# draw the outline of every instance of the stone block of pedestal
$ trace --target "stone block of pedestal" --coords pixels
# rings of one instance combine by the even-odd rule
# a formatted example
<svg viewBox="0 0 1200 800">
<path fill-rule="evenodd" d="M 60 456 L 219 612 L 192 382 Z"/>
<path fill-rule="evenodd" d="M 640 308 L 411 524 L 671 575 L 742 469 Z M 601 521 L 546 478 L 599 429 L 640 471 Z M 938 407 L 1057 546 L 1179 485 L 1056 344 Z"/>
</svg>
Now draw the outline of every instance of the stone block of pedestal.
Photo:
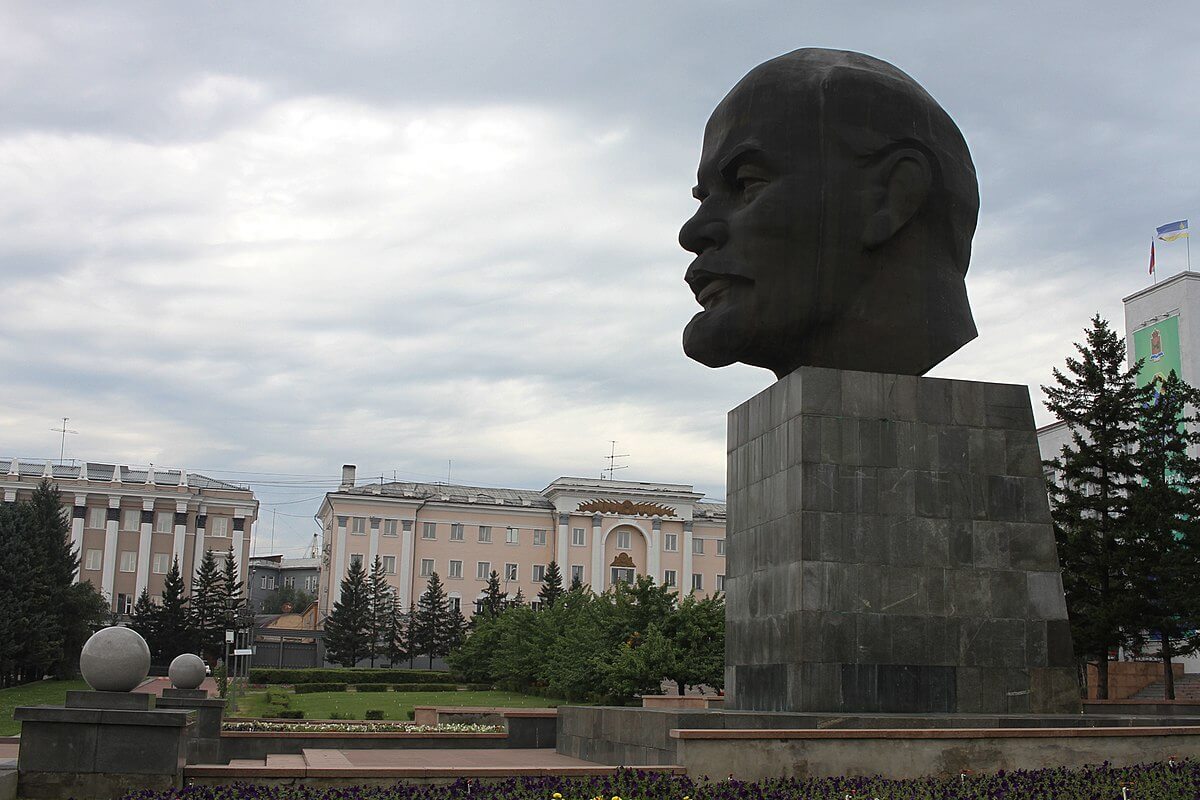
<svg viewBox="0 0 1200 800">
<path fill-rule="evenodd" d="M 188 747 L 187 764 L 210 764 L 221 763 L 220 740 L 225 701 L 219 698 L 209 698 L 205 690 L 185 690 L 168 688 L 163 690 L 162 695 L 157 702 L 157 707 L 166 710 L 190 710 L 196 712 L 196 722 L 192 732 L 193 737 Z"/>
</svg>

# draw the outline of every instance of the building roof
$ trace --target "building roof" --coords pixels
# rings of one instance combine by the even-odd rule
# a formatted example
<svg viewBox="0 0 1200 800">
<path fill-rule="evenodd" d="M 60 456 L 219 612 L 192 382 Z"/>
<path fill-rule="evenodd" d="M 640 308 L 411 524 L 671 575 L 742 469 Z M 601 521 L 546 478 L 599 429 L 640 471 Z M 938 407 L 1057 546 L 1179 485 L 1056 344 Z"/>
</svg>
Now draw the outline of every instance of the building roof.
<svg viewBox="0 0 1200 800">
<path fill-rule="evenodd" d="M 293 569 L 317 569 L 320 565 L 320 559 L 314 558 L 286 558 L 279 555 L 251 557 L 249 561 L 251 566 L 262 567 L 269 567 L 282 570 Z"/>
<path fill-rule="evenodd" d="M 39 461 L 0 457 L 0 475 L 16 475 L 22 478 L 32 478 L 47 477 L 66 480 L 83 480 L 110 483 L 114 482 L 162 486 L 180 486 L 185 472 L 179 469 L 159 468 L 142 468 L 94 462 L 82 462 L 70 464 L 54 464 L 51 460 Z M 199 473 L 186 472 L 186 485 L 192 488 L 250 491 L 249 487 L 215 479 Z"/>
<path fill-rule="evenodd" d="M 338 493 L 345 494 L 407 498 L 419 500 L 442 500 L 450 502 L 502 505 L 553 509 L 553 504 L 538 492 L 530 490 L 489 487 L 478 487 L 436 483 L 390 482 L 381 484 L 368 484 L 345 489 L 339 489 Z"/>
</svg>

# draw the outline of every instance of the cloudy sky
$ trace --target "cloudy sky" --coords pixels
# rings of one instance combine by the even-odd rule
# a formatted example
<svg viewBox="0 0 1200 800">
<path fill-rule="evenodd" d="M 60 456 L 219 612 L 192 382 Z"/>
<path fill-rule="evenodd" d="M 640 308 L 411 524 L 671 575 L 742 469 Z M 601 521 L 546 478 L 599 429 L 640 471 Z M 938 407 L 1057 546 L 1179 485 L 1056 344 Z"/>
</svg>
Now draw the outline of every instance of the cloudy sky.
<svg viewBox="0 0 1200 800">
<path fill-rule="evenodd" d="M 299 554 L 315 529 L 311 514 L 345 462 L 358 464 L 359 476 L 539 488 L 561 475 L 598 476 L 615 439 L 626 479 L 690 483 L 717 499 L 724 496 L 724 413 L 774 379 L 765 371 L 742 366 L 710 371 L 682 356 L 680 330 L 697 308 L 681 278 L 690 258 L 675 242 L 679 226 L 694 210 L 690 195 L 704 122 L 716 102 L 754 64 L 804 45 L 861 50 L 893 62 L 919 80 L 955 117 L 969 142 L 980 178 L 982 207 L 968 284 L 981 337 L 936 369 L 934 375 L 1030 384 L 1042 423 L 1039 387 L 1096 311 L 1123 327 L 1120 298 L 1149 284 L 1145 266 L 1154 226 L 1197 214 L 1199 106 L 1191 92 L 1200 68 L 1198 19 L 1189 4 L 1053 3 L 609 2 L 377 3 L 2 3 L 0 13 L 0 455 L 57 459 L 61 418 L 70 417 L 67 458 L 181 467 L 253 484 L 263 505 L 256 550 Z M 1185 268 L 1183 243 L 1158 247 L 1161 276 Z"/>
</svg>

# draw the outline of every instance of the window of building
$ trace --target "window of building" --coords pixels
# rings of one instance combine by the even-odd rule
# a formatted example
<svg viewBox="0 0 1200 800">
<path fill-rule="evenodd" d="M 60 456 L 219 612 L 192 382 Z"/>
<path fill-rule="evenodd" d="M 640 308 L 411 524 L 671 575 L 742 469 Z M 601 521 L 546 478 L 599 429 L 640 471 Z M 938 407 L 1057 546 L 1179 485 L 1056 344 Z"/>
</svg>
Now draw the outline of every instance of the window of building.
<svg viewBox="0 0 1200 800">
<path fill-rule="evenodd" d="M 169 533 L 173 530 L 174 522 L 174 515 L 170 512 L 158 512 L 155 516 L 155 523 L 154 530 L 158 533 Z"/>
<path fill-rule="evenodd" d="M 539 601 L 535 600 L 530 603 L 530 609 L 536 612 L 543 610 L 543 603 Z"/>
<path fill-rule="evenodd" d="M 436 523 L 430 522 L 424 522 L 422 526 L 422 539 L 429 540 L 436 540 L 436 531 L 437 527 Z"/>
<path fill-rule="evenodd" d="M 402 531 L 406 533 L 412 532 L 414 523 L 414 520 L 401 520 Z"/>
<path fill-rule="evenodd" d="M 431 577 L 434 571 L 434 559 L 422 558 L 420 564 L 420 577 Z"/>
<path fill-rule="evenodd" d="M 352 553 L 350 556 L 350 564 L 352 567 L 356 565 L 361 567 L 363 563 L 363 554 L 359 553 Z"/>
<path fill-rule="evenodd" d="M 461 579 L 463 576 L 463 562 L 460 560 L 450 560 L 448 567 L 448 577 L 452 579 Z"/>
<path fill-rule="evenodd" d="M 584 567 L 581 565 L 572 565 L 571 568 L 572 583 L 578 582 L 582 584 L 584 573 Z"/>
<path fill-rule="evenodd" d="M 229 519 L 224 517 L 209 517 L 207 522 L 209 535 L 216 537 L 228 537 L 228 529 Z"/>
<path fill-rule="evenodd" d="M 85 569 L 90 570 L 100 570 L 102 562 L 102 550 L 98 549 L 87 549 L 85 559 Z"/>
<path fill-rule="evenodd" d="M 360 517 L 353 517 L 351 520 L 351 533 L 355 535 L 365 535 L 366 531 L 366 518 Z"/>
<path fill-rule="evenodd" d="M 572 528 L 572 539 L 571 544 L 574 546 L 585 546 L 586 542 L 586 533 L 584 528 Z"/>
<path fill-rule="evenodd" d="M 315 594 L 318 584 L 318 576 L 309 576 L 305 578 L 305 591 L 309 594 Z"/>
<path fill-rule="evenodd" d="M 716 554 L 719 556 L 725 556 L 725 545 L 726 543 L 724 539 L 717 539 L 716 542 Z"/>
<path fill-rule="evenodd" d="M 725 575 L 719 573 L 716 577 L 716 590 L 721 592 L 725 592 Z"/>
<path fill-rule="evenodd" d="M 692 543 L 692 554 L 704 554 L 704 540 L 697 538 L 693 538 Z"/>
<path fill-rule="evenodd" d="M 134 551 L 124 551 L 120 553 L 119 568 L 121 572 L 136 572 L 136 563 L 137 553 Z"/>
<path fill-rule="evenodd" d="M 157 553 L 152 556 L 152 572 L 156 574 L 166 574 L 170 566 L 171 554 L 167 553 Z"/>
<path fill-rule="evenodd" d="M 629 568 L 613 567 L 611 571 L 612 575 L 612 583 L 624 582 L 628 584 L 632 584 L 634 580 L 634 568 Z"/>
<path fill-rule="evenodd" d="M 382 532 L 384 536 L 389 536 L 393 537 L 397 536 L 397 520 L 393 519 L 387 519 L 383 521 L 383 530 Z"/>
<path fill-rule="evenodd" d="M 464 541 L 464 525 L 461 523 L 452 523 L 451 527 L 450 536 L 450 541 Z"/>
<path fill-rule="evenodd" d="M 518 564 L 514 563 L 505 563 L 505 581 L 518 581 Z"/>
<path fill-rule="evenodd" d="M 383 556 L 381 560 L 384 573 L 390 575 L 394 575 L 396 572 L 396 556 Z"/>
<path fill-rule="evenodd" d="M 491 534 L 491 527 L 480 525 L 478 532 L 478 541 L 482 543 L 489 543 L 492 541 Z"/>
<path fill-rule="evenodd" d="M 703 575 L 698 573 L 693 573 L 692 578 L 692 590 L 697 591 L 703 591 Z"/>
<path fill-rule="evenodd" d="M 490 562 L 484 561 L 479 561 L 477 564 L 477 579 L 482 580 L 487 580 L 490 574 L 491 570 Z"/>
<path fill-rule="evenodd" d="M 668 552 L 676 552 L 678 549 L 678 535 L 674 533 L 666 533 L 664 536 L 664 550 Z"/>
<path fill-rule="evenodd" d="M 372 535 L 377 535 L 380 530 L 381 519 L 372 517 L 370 520 L 370 528 Z"/>
<path fill-rule="evenodd" d="M 106 512 L 106 508 L 90 508 L 88 511 L 88 528 L 101 529 L 105 528 Z"/>
<path fill-rule="evenodd" d="M 294 588 L 295 584 L 295 580 L 294 576 L 285 576 L 283 579 L 283 583 L 284 587 L 289 588 Z"/>
<path fill-rule="evenodd" d="M 667 587 L 675 587 L 677 584 L 677 570 L 665 570 L 664 572 L 663 585 Z"/>
<path fill-rule="evenodd" d="M 631 532 L 627 530 L 619 530 L 617 533 L 617 549 L 626 550 L 631 549 Z"/>
<path fill-rule="evenodd" d="M 532 580 L 535 582 L 540 583 L 545 580 L 545 572 L 546 568 L 545 565 L 532 565 Z"/>
<path fill-rule="evenodd" d="M 116 611 L 120 614 L 131 614 L 134 602 L 133 596 L 130 594 L 118 593 L 117 598 Z"/>
<path fill-rule="evenodd" d="M 265 575 L 261 577 L 260 588 L 263 590 L 273 590 L 276 588 L 275 583 L 275 577 L 271 575 Z"/>
<path fill-rule="evenodd" d="M 136 509 L 124 509 L 121 514 L 121 518 L 120 529 L 130 531 L 136 531 L 140 529 L 140 510 Z"/>
<path fill-rule="evenodd" d="M 506 532 L 506 544 L 519 544 L 519 529 L 514 527 L 509 527 Z"/>
<path fill-rule="evenodd" d="M 533 532 L 533 544 L 536 546 L 545 546 L 547 542 L 547 530 L 541 529 L 535 529 Z"/>
<path fill-rule="evenodd" d="M 337 525 L 339 532 L 343 532 L 346 528 L 348 520 L 348 517 L 342 516 L 337 516 Z"/>
<path fill-rule="evenodd" d="M 453 594 L 448 596 L 448 606 L 452 612 L 461 611 L 461 598 L 458 594 Z"/>
</svg>

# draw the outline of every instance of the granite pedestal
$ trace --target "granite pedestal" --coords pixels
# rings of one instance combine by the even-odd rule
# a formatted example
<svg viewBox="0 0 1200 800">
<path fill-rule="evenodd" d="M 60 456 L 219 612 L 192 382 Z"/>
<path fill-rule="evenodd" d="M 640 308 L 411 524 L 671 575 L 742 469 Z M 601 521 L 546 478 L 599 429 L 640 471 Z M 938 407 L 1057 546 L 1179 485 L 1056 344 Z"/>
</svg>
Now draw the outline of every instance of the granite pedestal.
<svg viewBox="0 0 1200 800">
<path fill-rule="evenodd" d="M 841 714 L 910 713 L 1052 714 L 1078 712 L 1079 700 L 1070 633 L 1028 389 L 1022 386 L 801 367 L 728 414 L 726 709 L 737 711 L 831 712 Z"/>
<path fill-rule="evenodd" d="M 188 745 L 187 756 L 187 764 L 206 763 L 210 764 L 219 762 L 221 758 L 221 726 L 226 702 L 220 698 L 210 698 L 207 691 L 202 689 L 188 689 L 166 688 L 156 703 L 157 708 L 167 710 L 196 711 L 196 723 L 192 730 L 192 738 Z"/>
</svg>

